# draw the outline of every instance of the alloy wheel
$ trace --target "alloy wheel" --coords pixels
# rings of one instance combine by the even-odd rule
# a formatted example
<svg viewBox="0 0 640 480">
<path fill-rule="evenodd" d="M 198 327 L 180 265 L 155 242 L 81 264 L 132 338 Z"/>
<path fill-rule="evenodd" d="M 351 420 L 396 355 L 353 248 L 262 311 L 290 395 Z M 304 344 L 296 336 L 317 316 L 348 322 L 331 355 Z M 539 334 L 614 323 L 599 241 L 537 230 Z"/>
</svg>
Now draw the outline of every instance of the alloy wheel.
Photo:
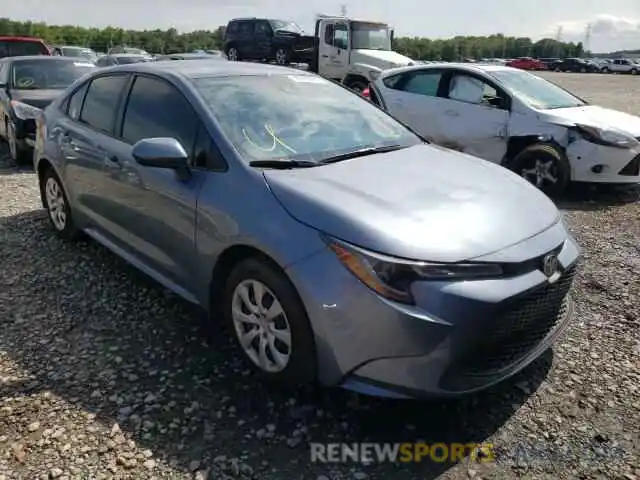
<svg viewBox="0 0 640 480">
<path fill-rule="evenodd" d="M 269 373 L 277 373 L 283 371 L 287 366 L 291 357 L 292 336 L 290 324 L 281 303 L 271 289 L 261 282 L 256 280 L 248 279 L 239 283 L 235 288 L 232 295 L 231 315 L 238 340 L 244 352 L 251 361 L 263 371 Z"/>
<path fill-rule="evenodd" d="M 67 213 L 65 199 L 61 186 L 55 178 L 48 177 L 45 186 L 45 194 L 46 206 L 54 227 L 59 231 L 63 231 L 67 224 Z"/>
<path fill-rule="evenodd" d="M 238 61 L 239 57 L 239 53 L 237 49 L 235 47 L 231 47 L 229 50 L 227 55 L 229 60 L 234 61 Z"/>
<path fill-rule="evenodd" d="M 539 189 L 543 190 L 547 187 L 552 186 L 557 184 L 559 180 L 558 176 L 557 167 L 553 160 L 544 160 L 536 159 L 529 162 L 520 171 L 520 175 Z"/>
<path fill-rule="evenodd" d="M 285 49 L 281 48 L 276 51 L 276 63 L 280 65 L 285 65 L 287 62 L 287 53 Z"/>
</svg>

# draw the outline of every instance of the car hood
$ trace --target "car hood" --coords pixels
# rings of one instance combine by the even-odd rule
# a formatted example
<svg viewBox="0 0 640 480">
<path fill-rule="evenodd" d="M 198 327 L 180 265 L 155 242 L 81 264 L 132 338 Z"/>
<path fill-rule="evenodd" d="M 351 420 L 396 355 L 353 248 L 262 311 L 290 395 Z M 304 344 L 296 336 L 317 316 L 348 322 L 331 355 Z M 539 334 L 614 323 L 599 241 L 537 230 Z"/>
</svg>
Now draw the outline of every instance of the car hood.
<svg viewBox="0 0 640 480">
<path fill-rule="evenodd" d="M 445 262 L 462 261 L 497 251 L 531 237 L 555 224 L 560 214 L 551 200 L 524 180 L 501 166 L 467 155 L 431 145 L 420 145 L 398 151 L 373 155 L 313 168 L 289 170 L 264 170 L 264 176 L 273 193 L 283 206 L 294 218 L 327 234 L 367 249 L 403 258 Z"/>
<path fill-rule="evenodd" d="M 43 109 L 47 106 L 62 93 L 64 92 L 64 90 L 58 89 L 44 89 L 42 90 L 11 90 L 10 93 L 11 99 L 42 109 Z"/>
<path fill-rule="evenodd" d="M 412 59 L 394 51 L 373 50 L 365 49 L 356 49 L 351 52 L 351 59 L 353 63 L 361 63 L 376 67 L 383 69 L 410 65 L 414 63 Z"/>
<path fill-rule="evenodd" d="M 581 124 L 595 127 L 606 128 L 615 128 L 627 132 L 635 137 L 640 136 L 640 117 L 619 111 L 594 105 L 589 105 L 585 106 L 557 109 L 546 111 L 552 121 L 558 121 L 562 123 Z"/>
</svg>

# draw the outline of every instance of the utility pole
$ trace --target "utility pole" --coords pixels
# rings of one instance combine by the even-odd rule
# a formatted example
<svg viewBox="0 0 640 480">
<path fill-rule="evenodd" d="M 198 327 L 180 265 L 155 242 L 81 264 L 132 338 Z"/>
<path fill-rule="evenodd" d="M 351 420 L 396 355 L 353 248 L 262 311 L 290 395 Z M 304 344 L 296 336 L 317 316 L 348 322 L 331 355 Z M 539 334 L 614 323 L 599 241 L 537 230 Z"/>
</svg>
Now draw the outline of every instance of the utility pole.
<svg viewBox="0 0 640 480">
<path fill-rule="evenodd" d="M 562 41 L 563 27 L 562 25 L 558 25 L 556 35 L 556 42 L 558 42 L 557 46 L 556 44 L 557 49 L 556 56 L 558 56 L 559 58 L 561 51 L 560 53 L 561 48 L 560 44 Z"/>
<path fill-rule="evenodd" d="M 346 17 L 347 15 L 347 6 L 344 4 L 342 4 L 341 7 L 341 15 L 342 17 Z"/>
<path fill-rule="evenodd" d="M 583 50 L 585 53 L 590 51 L 590 44 L 591 38 L 592 24 L 588 23 L 586 27 L 585 36 L 584 46 Z"/>
</svg>

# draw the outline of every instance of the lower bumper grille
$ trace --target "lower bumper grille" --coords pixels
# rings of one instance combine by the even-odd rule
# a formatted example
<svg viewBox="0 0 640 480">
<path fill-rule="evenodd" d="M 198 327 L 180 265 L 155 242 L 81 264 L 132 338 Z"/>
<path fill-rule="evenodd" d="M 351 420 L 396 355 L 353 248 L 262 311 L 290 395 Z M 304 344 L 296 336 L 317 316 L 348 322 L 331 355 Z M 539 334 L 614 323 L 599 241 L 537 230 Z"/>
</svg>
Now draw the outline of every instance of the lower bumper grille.
<svg viewBox="0 0 640 480">
<path fill-rule="evenodd" d="M 630 176 L 636 176 L 640 175 L 640 153 L 630 161 L 623 169 L 618 172 L 619 175 Z"/>
<path fill-rule="evenodd" d="M 576 268 L 575 266 L 565 272 L 557 282 L 548 285 L 514 302 L 506 308 L 505 312 L 493 321 L 482 328 L 486 333 L 464 356 L 457 364 L 458 374 L 464 376 L 485 376 L 497 374 L 525 357 L 561 323 L 567 313 L 570 292 Z"/>
</svg>

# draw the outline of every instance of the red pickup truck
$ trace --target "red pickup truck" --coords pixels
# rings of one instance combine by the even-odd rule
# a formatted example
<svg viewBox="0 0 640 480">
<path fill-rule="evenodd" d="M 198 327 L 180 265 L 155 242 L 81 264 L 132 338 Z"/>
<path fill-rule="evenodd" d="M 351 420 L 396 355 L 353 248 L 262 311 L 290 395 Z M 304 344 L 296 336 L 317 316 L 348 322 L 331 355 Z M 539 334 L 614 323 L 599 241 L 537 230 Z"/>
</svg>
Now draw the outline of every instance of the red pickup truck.
<svg viewBox="0 0 640 480">
<path fill-rule="evenodd" d="M 45 42 L 42 38 L 22 36 L 0 36 L 0 58 L 19 56 L 40 55 L 52 55 L 52 52 Z"/>
</svg>

